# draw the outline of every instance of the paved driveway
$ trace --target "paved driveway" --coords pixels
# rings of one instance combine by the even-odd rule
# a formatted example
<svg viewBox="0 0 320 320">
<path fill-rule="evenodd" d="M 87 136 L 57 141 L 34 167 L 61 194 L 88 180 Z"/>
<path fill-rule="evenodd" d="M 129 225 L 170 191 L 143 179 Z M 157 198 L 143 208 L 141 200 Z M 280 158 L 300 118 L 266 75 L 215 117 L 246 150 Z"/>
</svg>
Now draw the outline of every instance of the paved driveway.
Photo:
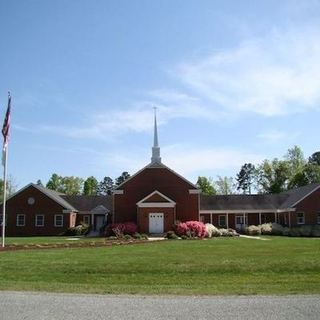
<svg viewBox="0 0 320 320">
<path fill-rule="evenodd" d="M 274 320 L 281 319 L 309 319 L 320 320 L 320 296 L 292 296 L 272 297 L 256 296 L 198 297 L 154 296 L 139 296 L 87 295 L 16 292 L 0 292 L 0 320 L 56 320 L 83 319 L 87 320 L 114 319 L 146 319 L 150 320 L 165 319 L 180 319 L 184 320 L 191 319 L 197 320 L 204 319 L 270 319 Z"/>
</svg>

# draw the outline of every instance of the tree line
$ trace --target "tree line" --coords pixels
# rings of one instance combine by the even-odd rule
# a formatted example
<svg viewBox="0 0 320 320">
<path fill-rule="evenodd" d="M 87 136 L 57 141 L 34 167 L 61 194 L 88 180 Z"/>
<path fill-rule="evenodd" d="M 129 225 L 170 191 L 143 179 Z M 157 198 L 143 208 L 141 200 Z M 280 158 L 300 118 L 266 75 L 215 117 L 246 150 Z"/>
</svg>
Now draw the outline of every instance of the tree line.
<svg viewBox="0 0 320 320">
<path fill-rule="evenodd" d="M 70 195 L 111 195 L 116 187 L 123 183 L 127 179 L 131 176 L 129 173 L 125 171 L 118 177 L 114 180 L 108 176 L 104 177 L 100 182 L 93 176 L 91 176 L 85 179 L 79 177 L 71 176 L 61 176 L 55 173 L 53 173 L 48 181 L 45 185 L 46 188 Z M 44 186 L 41 180 L 37 180 L 38 185 Z"/>
<path fill-rule="evenodd" d="M 250 194 L 253 192 L 261 194 L 266 193 L 278 193 L 312 183 L 316 183 L 320 182 L 320 151 L 315 152 L 306 159 L 300 147 L 295 146 L 289 149 L 282 159 L 275 158 L 271 160 L 266 159 L 257 165 L 250 163 L 246 163 L 242 165 L 236 177 L 227 177 L 217 176 L 216 180 L 210 177 L 198 176 L 197 184 L 204 194 L 210 195 L 219 194 Z"/>
</svg>

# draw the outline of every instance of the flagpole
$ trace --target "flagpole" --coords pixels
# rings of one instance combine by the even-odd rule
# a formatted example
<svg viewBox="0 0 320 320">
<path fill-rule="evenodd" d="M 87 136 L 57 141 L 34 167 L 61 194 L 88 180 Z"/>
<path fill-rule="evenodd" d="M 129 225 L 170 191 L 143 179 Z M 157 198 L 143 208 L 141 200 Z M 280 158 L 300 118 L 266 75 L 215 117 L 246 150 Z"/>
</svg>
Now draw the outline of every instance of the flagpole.
<svg viewBox="0 0 320 320">
<path fill-rule="evenodd" d="M 3 206 L 2 225 L 2 247 L 5 247 L 5 237 L 6 219 L 6 200 L 7 182 L 7 165 L 8 149 L 8 145 L 6 145 L 4 149 L 4 176 L 3 183 L 4 181 L 3 194 Z"/>
<path fill-rule="evenodd" d="M 9 91 L 8 93 L 8 104 L 5 118 L 2 130 L 3 138 L 4 136 L 3 151 L 3 163 L 4 167 L 3 178 L 3 200 L 2 221 L 2 246 L 4 249 L 5 245 L 5 240 L 6 218 L 6 207 L 7 185 L 7 170 L 8 148 L 8 141 L 9 135 L 11 104 L 11 96 Z"/>
</svg>

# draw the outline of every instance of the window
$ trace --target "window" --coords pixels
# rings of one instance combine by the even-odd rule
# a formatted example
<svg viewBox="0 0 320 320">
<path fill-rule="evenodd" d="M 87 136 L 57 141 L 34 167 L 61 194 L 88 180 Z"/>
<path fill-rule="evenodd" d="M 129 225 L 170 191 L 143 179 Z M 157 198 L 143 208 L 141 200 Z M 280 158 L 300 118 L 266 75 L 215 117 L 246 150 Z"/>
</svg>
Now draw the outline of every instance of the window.
<svg viewBox="0 0 320 320">
<path fill-rule="evenodd" d="M 17 214 L 16 219 L 16 225 L 17 227 L 21 227 L 25 226 L 25 215 L 23 214 Z"/>
<path fill-rule="evenodd" d="M 224 215 L 219 215 L 218 219 L 218 223 L 220 227 L 225 227 L 226 225 L 226 216 Z"/>
<path fill-rule="evenodd" d="M 29 197 L 27 201 L 27 202 L 29 205 L 33 205 L 35 203 L 35 199 L 33 197 Z"/>
<path fill-rule="evenodd" d="M 200 221 L 204 223 L 204 224 L 209 223 L 211 223 L 211 215 L 209 214 L 201 214 L 200 217 Z"/>
<path fill-rule="evenodd" d="M 44 215 L 36 215 L 35 218 L 35 226 L 39 227 L 43 227 L 44 225 Z"/>
<path fill-rule="evenodd" d="M 320 224 L 320 213 L 318 213 L 317 216 L 317 224 Z M 0 219 L 0 221 L 1 221 L 1 220 Z"/>
<path fill-rule="evenodd" d="M 90 225 L 90 216 L 88 215 L 84 215 L 83 218 L 83 222 L 88 225 Z"/>
<path fill-rule="evenodd" d="M 303 212 L 299 212 L 301 213 L 297 213 L 297 224 L 305 224 L 305 216 Z"/>
<path fill-rule="evenodd" d="M 57 215 L 54 215 L 54 226 L 57 227 L 62 227 L 63 225 L 63 215 L 59 214 L 55 214 Z"/>
</svg>

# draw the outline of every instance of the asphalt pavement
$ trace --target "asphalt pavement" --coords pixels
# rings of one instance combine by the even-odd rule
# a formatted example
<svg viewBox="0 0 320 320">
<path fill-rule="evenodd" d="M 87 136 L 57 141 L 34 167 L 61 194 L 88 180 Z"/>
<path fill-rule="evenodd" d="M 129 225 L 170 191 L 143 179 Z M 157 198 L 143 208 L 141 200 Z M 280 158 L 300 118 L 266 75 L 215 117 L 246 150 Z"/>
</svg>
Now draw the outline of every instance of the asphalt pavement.
<svg viewBox="0 0 320 320">
<path fill-rule="evenodd" d="M 300 320 L 305 319 L 320 320 L 320 296 L 302 296 L 298 295 L 290 296 L 189 296 L 185 297 L 179 296 L 129 296 L 70 294 L 15 292 L 0 291 L 0 320 L 76 320 L 83 319 L 87 320 L 126 319 L 152 320 L 165 319 L 179 319 L 183 320 L 192 319 L 196 320 L 209 319 L 222 319 L 226 320 L 233 319 L 269 319 L 276 320 L 281 319 Z"/>
</svg>

